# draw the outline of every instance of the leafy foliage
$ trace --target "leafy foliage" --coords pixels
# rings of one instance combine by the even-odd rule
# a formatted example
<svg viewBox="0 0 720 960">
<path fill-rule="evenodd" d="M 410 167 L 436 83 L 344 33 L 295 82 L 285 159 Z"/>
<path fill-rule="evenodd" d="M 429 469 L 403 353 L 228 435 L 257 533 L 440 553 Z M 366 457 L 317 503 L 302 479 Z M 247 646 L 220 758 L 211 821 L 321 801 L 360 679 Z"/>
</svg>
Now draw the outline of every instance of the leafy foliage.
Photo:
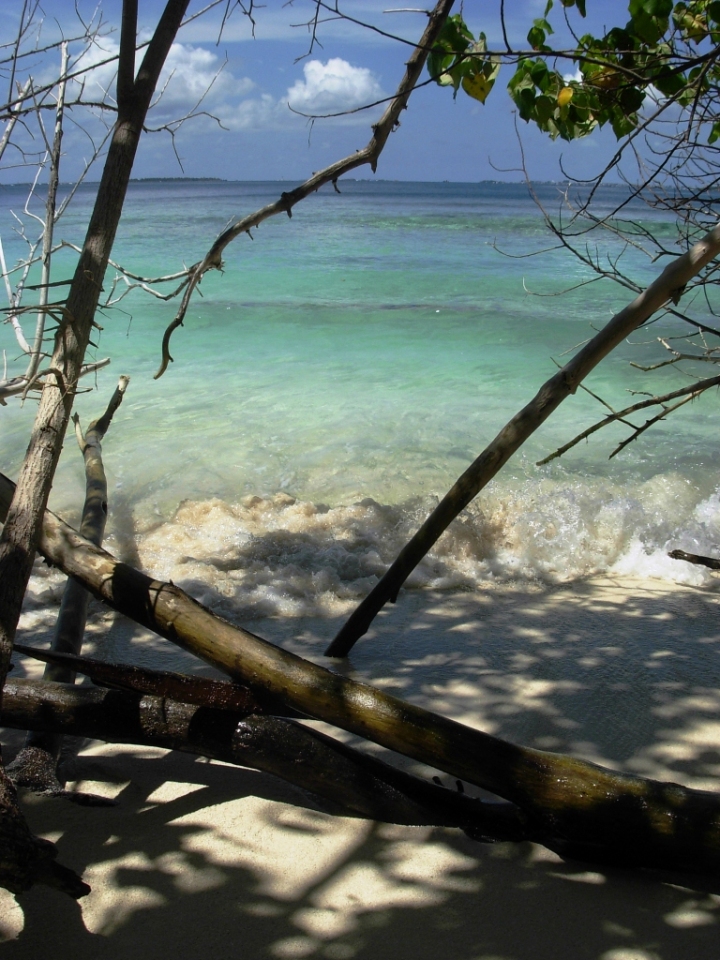
<svg viewBox="0 0 720 960">
<path fill-rule="evenodd" d="M 452 86 L 456 97 L 460 85 L 468 95 L 484 103 L 494 84 L 500 68 L 501 60 L 497 55 L 488 56 L 486 37 L 484 33 L 480 33 L 476 41 L 459 14 L 448 19 L 428 58 L 427 67 L 430 74 L 441 86 Z"/>
<path fill-rule="evenodd" d="M 459 88 L 484 104 L 492 89 L 503 61 L 516 68 L 507 87 L 522 119 L 533 123 L 552 137 L 574 141 L 609 123 L 618 140 L 627 136 L 641 124 L 641 110 L 648 95 L 686 107 L 697 104 L 703 97 L 713 96 L 720 82 L 720 71 L 717 62 L 720 51 L 720 0 L 693 0 L 673 4 L 672 0 L 629 0 L 627 24 L 614 27 L 599 38 L 588 33 L 580 37 L 574 50 L 556 51 L 546 43 L 554 31 L 549 19 L 555 0 L 548 0 L 543 17 L 534 20 L 527 36 L 530 51 L 488 52 L 486 37 L 481 32 L 476 40 L 460 15 L 450 17 L 428 60 L 429 73 L 442 85 L 452 86 L 455 96 Z M 720 138 L 720 119 L 707 124 L 707 142 L 711 144 Z M 560 0 L 564 8 L 575 7 L 582 18 L 586 15 L 585 0 Z M 571 64 L 576 68 L 573 76 L 567 71 Z"/>
</svg>

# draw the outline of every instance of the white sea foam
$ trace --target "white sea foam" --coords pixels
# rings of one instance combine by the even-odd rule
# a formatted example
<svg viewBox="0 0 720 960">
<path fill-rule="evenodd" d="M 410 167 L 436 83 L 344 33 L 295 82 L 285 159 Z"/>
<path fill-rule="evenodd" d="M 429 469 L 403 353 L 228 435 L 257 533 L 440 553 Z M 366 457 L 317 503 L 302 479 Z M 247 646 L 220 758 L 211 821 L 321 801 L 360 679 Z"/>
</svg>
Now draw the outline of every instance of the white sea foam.
<svg viewBox="0 0 720 960">
<path fill-rule="evenodd" d="M 350 505 L 329 507 L 296 499 L 283 493 L 268 498 L 249 496 L 234 505 L 219 499 L 183 501 L 171 518 L 140 528 L 134 537 L 139 563 L 155 577 L 175 581 L 199 600 L 226 614 L 243 618 L 343 613 L 368 593 L 438 500 L 430 497 L 387 506 L 368 498 Z M 693 487 L 679 476 L 667 474 L 630 489 L 603 481 L 526 481 L 513 487 L 494 486 L 462 513 L 409 578 L 406 588 L 467 592 L 498 581 L 529 580 L 554 583 L 602 573 L 656 578 L 694 585 L 705 583 L 713 575 L 703 568 L 668 558 L 668 550 L 679 548 L 712 555 L 720 541 L 720 492 L 697 503 Z M 117 537 L 110 536 L 109 547 L 117 549 Z"/>
</svg>

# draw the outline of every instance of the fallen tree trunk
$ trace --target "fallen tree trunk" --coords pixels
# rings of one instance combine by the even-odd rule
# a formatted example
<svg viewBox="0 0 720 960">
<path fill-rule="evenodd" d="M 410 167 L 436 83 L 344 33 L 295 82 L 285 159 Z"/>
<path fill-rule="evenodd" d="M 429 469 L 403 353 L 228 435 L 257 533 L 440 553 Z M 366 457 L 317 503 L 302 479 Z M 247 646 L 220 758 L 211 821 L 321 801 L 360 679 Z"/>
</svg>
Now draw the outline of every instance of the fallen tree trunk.
<svg viewBox="0 0 720 960">
<path fill-rule="evenodd" d="M 344 812 L 391 823 L 461 827 L 478 836 L 516 840 L 528 838 L 522 816 L 512 805 L 484 802 L 420 779 L 292 720 L 249 713 L 243 710 L 201 706 L 137 692 L 18 679 L 6 683 L 0 723 L 8 727 L 58 732 L 116 743 L 129 743 L 173 749 L 268 772 L 338 806 Z"/>
<path fill-rule="evenodd" d="M 51 512 L 46 511 L 39 549 L 46 559 L 77 579 L 108 605 L 217 667 L 255 691 L 262 691 L 303 712 L 480 786 L 516 805 L 523 812 L 529 835 L 561 854 L 589 861 L 717 873 L 720 868 L 720 795 L 616 772 L 579 759 L 514 745 L 333 673 L 277 647 L 211 613 L 173 584 L 156 581 L 89 543 Z M 0 517 L 12 494 L 12 483 L 0 475 Z"/>
<path fill-rule="evenodd" d="M 652 284 L 621 311 L 539 390 L 535 397 L 504 426 L 494 439 L 460 477 L 407 544 L 374 588 L 352 613 L 325 652 L 327 656 L 345 657 L 360 637 L 364 635 L 377 614 L 388 601 L 394 603 L 404 582 L 456 517 L 493 478 L 509 459 L 548 418 L 567 397 L 574 393 L 585 377 L 634 330 L 645 322 L 720 253 L 720 224 L 688 251 L 669 264 Z"/>
</svg>

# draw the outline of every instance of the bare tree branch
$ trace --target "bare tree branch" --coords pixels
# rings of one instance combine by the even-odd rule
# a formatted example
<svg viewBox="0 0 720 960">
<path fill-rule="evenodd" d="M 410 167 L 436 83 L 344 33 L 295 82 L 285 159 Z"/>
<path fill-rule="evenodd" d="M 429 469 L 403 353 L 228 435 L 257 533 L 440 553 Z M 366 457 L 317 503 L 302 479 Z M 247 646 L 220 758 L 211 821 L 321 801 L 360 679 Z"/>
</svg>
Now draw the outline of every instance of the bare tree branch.
<svg viewBox="0 0 720 960">
<path fill-rule="evenodd" d="M 169 351 L 170 340 L 175 330 L 183 325 L 193 293 L 204 275 L 211 269 L 221 269 L 223 252 L 230 242 L 272 216 L 285 212 L 291 218 L 293 206 L 327 183 L 336 183 L 339 178 L 357 167 L 367 164 L 376 172 L 377 161 L 390 134 L 394 130 L 423 69 L 428 51 L 443 25 L 453 5 L 453 0 L 439 0 L 429 17 L 428 25 L 420 41 L 406 65 L 406 71 L 392 101 L 377 124 L 373 128 L 373 135 L 366 147 L 314 174 L 301 185 L 290 191 L 282 193 L 279 199 L 231 225 L 219 236 L 201 262 L 196 265 L 176 316 L 167 328 L 163 338 L 161 364 L 154 378 L 161 377 L 173 359 Z"/>
<path fill-rule="evenodd" d="M 536 463 L 537 466 L 542 466 L 561 456 L 580 442 L 599 430 L 612 423 L 619 421 L 633 413 L 652 406 L 664 404 L 676 398 L 690 395 L 691 400 L 705 391 L 720 384 L 720 376 L 699 381 L 690 386 L 660 396 L 656 396 L 644 401 L 638 402 L 618 412 L 614 412 L 609 416 L 583 431 L 570 441 L 559 448 L 548 456 Z M 671 411 L 664 409 L 662 417 Z"/>
</svg>

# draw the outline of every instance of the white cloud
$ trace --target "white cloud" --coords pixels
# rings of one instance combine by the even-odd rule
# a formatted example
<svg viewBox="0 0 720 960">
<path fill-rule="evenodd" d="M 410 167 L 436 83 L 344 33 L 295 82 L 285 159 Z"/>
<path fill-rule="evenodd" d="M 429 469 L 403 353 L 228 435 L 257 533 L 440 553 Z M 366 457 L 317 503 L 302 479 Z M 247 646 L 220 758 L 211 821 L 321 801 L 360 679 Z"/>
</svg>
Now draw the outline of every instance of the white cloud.
<svg viewBox="0 0 720 960">
<path fill-rule="evenodd" d="M 224 125 L 231 130 L 287 128 L 289 124 L 302 121 L 288 110 L 288 103 L 295 110 L 305 113 L 334 113 L 360 106 L 381 98 L 384 94 L 378 82 L 369 69 L 355 66 L 340 58 L 332 58 L 325 64 L 315 60 L 304 64 L 304 79 L 299 79 L 289 87 L 285 96 L 277 99 L 266 93 L 258 98 L 246 99 L 234 104 L 226 101 L 220 108 L 214 111 Z M 357 117 L 346 117 L 344 122 L 357 122 Z M 367 119 L 363 112 L 362 119 Z"/>
<path fill-rule="evenodd" d="M 276 100 L 270 94 L 263 94 L 260 98 L 246 99 L 235 105 L 225 104 L 218 110 L 214 111 L 225 128 L 233 131 L 251 129 L 266 129 L 286 127 L 290 115 L 285 102 Z"/>
<path fill-rule="evenodd" d="M 325 63 L 315 59 L 303 65 L 303 79 L 297 79 L 279 99 L 268 93 L 252 97 L 246 95 L 257 86 L 249 77 L 235 77 L 213 51 L 186 43 L 174 43 L 161 75 L 149 120 L 152 127 L 186 116 L 201 101 L 200 109 L 219 119 L 223 126 L 231 130 L 281 129 L 303 121 L 288 110 L 288 105 L 303 113 L 334 113 L 352 109 L 382 98 L 384 93 L 376 77 L 368 68 L 354 66 L 342 58 L 331 58 Z M 89 70 L 74 83 L 76 96 L 83 84 L 83 99 L 104 99 L 105 93 L 114 100 L 117 62 L 103 63 L 119 54 L 116 40 L 105 38 L 79 54 L 73 69 Z M 359 117 L 349 116 L 344 121 L 368 120 L 363 112 Z"/>
<path fill-rule="evenodd" d="M 256 84 L 249 78 L 237 78 L 223 68 L 223 64 L 217 55 L 203 48 L 175 42 L 170 50 L 158 84 L 158 95 L 152 114 L 182 116 L 203 99 L 203 108 L 212 111 L 214 106 L 224 103 L 229 99 L 247 94 Z"/>
<path fill-rule="evenodd" d="M 376 78 L 368 68 L 354 66 L 340 58 L 332 58 L 325 64 L 317 60 L 310 61 L 304 65 L 304 80 L 297 80 L 287 91 L 288 101 L 293 109 L 305 113 L 332 113 L 351 109 L 381 99 L 384 94 Z"/>
<path fill-rule="evenodd" d="M 79 95 L 85 100 L 103 100 L 107 92 L 114 98 L 115 91 L 114 87 L 117 70 L 117 58 L 119 51 L 119 44 L 113 39 L 105 37 L 86 47 L 71 60 L 69 67 L 71 73 L 84 72 L 70 82 L 69 99 Z M 45 83 L 56 78 L 59 71 L 54 66 L 49 72 Z"/>
<path fill-rule="evenodd" d="M 175 42 L 171 47 L 160 77 L 150 116 L 153 121 L 166 121 L 184 116 L 202 100 L 202 108 L 214 113 L 215 108 L 222 109 L 225 103 L 246 95 L 256 86 L 248 77 L 237 78 L 224 68 L 224 64 L 216 54 L 203 48 Z M 71 72 L 86 71 L 72 83 L 72 96 L 82 95 L 84 100 L 102 100 L 106 94 L 114 100 L 117 68 L 118 42 L 109 38 L 105 38 L 81 52 L 71 67 Z M 142 61 L 140 54 L 136 67 Z"/>
</svg>

